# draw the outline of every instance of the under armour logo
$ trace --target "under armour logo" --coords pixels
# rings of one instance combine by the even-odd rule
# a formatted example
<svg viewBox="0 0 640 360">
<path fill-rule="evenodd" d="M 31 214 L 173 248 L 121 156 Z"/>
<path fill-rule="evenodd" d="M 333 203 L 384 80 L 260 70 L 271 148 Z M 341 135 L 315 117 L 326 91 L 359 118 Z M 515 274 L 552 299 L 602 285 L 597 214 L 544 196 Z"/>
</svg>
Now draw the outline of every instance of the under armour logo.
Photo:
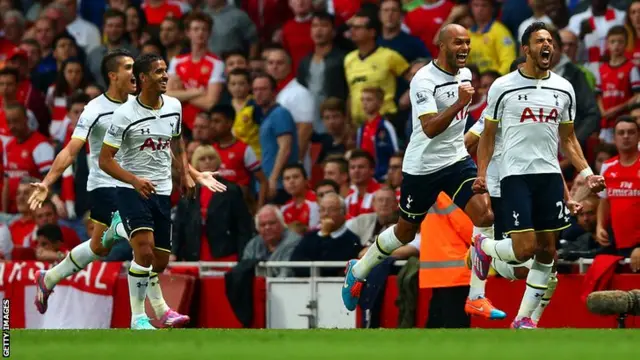
<svg viewBox="0 0 640 360">
<path fill-rule="evenodd" d="M 543 293 L 536 293 L 535 296 L 537 298 L 541 298 L 543 295 Z"/>
<path fill-rule="evenodd" d="M 558 101 L 559 95 L 556 93 L 553 94 L 553 95 L 555 99 L 556 103 L 554 104 L 557 106 L 559 106 L 559 99 Z"/>
<path fill-rule="evenodd" d="M 138 282 L 137 281 L 136 286 L 139 288 L 148 286 L 148 282 Z"/>
<path fill-rule="evenodd" d="M 451 98 L 455 96 L 455 92 L 453 91 L 449 91 L 447 92 L 446 93 L 448 98 Z"/>
<path fill-rule="evenodd" d="M 144 129 L 140 129 L 142 135 L 149 134 L 150 134 L 150 129 L 148 128 L 142 128 Z"/>
<path fill-rule="evenodd" d="M 410 195 L 407 198 L 407 209 L 410 209 L 411 208 L 411 204 L 413 200 Z"/>
<path fill-rule="evenodd" d="M 514 211 L 513 210 L 514 226 L 519 226 L 519 220 L 518 222 L 519 213 L 517 213 Z"/>
<path fill-rule="evenodd" d="M 528 96 L 526 95 L 518 95 L 518 100 L 523 100 L 527 101 L 528 100 Z"/>
<path fill-rule="evenodd" d="M 157 282 L 152 282 L 151 285 L 153 287 L 157 285 Z"/>
</svg>

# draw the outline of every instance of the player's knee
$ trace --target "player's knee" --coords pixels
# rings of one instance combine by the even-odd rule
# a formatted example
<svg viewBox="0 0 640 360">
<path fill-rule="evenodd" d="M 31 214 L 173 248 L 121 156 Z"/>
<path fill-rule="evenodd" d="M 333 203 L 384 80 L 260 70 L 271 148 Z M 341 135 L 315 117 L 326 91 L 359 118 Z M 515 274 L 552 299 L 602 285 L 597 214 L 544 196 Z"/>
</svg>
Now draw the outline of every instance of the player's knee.
<svg viewBox="0 0 640 360">
<path fill-rule="evenodd" d="M 553 243 L 548 242 L 544 243 L 538 242 L 536 245 L 536 255 L 539 254 L 544 255 L 549 258 L 554 259 L 556 258 L 556 253 L 555 244 Z"/>
<path fill-rule="evenodd" d="M 414 224 L 407 221 L 399 221 L 395 229 L 395 234 L 398 239 L 399 240 L 404 243 L 408 243 L 414 239 L 419 229 L 420 224 Z"/>
<path fill-rule="evenodd" d="M 478 225 L 476 226 L 483 227 L 489 227 L 493 225 L 494 223 L 494 215 L 491 209 L 490 208 L 486 208 L 481 214 L 478 220 Z"/>
<path fill-rule="evenodd" d="M 96 240 L 92 239 L 90 241 L 90 248 L 93 253 L 98 256 L 101 257 L 107 256 L 109 253 L 109 249 L 105 248 L 102 244 L 100 239 Z"/>
<path fill-rule="evenodd" d="M 514 267 L 514 274 L 515 278 L 520 280 L 525 279 L 527 278 L 529 271 L 529 269 L 523 266 L 521 267 Z"/>
<path fill-rule="evenodd" d="M 537 247 L 537 243 L 536 245 L 535 239 L 526 239 L 519 242 L 516 247 L 517 250 L 516 255 L 517 259 L 522 262 L 526 261 L 532 258 L 536 255 Z"/>
</svg>

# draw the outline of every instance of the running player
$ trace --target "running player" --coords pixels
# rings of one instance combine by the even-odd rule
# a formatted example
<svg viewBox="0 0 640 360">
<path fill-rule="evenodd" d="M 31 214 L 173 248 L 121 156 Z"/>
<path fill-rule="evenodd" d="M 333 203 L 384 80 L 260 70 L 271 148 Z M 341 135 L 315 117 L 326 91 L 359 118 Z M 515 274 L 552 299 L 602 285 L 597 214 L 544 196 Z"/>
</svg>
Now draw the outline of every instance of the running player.
<svg viewBox="0 0 640 360">
<path fill-rule="evenodd" d="M 192 189 L 195 185 L 190 174 L 198 176 L 189 168 L 181 135 L 181 106 L 179 100 L 164 95 L 168 79 L 166 62 L 158 55 L 147 54 L 137 58 L 133 66 L 133 74 L 141 90 L 139 95 L 125 103 L 114 112 L 111 124 L 105 135 L 99 157 L 99 166 L 105 173 L 122 182 L 116 188 L 118 207 L 134 252 L 134 259 L 131 263 L 128 277 L 132 318 L 131 329 L 154 329 L 145 313 L 144 302 L 147 291 L 152 305 L 161 301 L 157 275 L 163 271 L 168 263 L 171 246 L 170 196 L 172 189 L 172 164 L 176 167 L 183 187 Z M 181 325 L 189 319 L 174 312 L 166 322 L 175 326 Z M 218 183 L 215 190 L 225 190 Z M 119 164 L 114 158 L 120 152 Z"/>
<path fill-rule="evenodd" d="M 442 27 L 439 34 L 440 52 L 437 59 L 419 70 L 410 83 L 410 95 L 412 106 L 413 130 L 403 163 L 403 177 L 400 202 L 401 216 L 397 224 L 381 233 L 374 244 L 359 261 L 354 260 L 348 261 L 342 295 L 345 307 L 350 311 L 356 308 L 363 283 L 372 268 L 389 256 L 395 249 L 413 240 L 423 219 L 441 191 L 445 192 L 453 199 L 455 204 L 466 212 L 474 224 L 474 235 L 481 233 L 493 239 L 492 225 L 493 219 L 487 194 L 473 194 L 471 186 L 476 176 L 477 170 L 464 145 L 463 136 L 468 107 L 474 91 L 471 85 L 471 72 L 465 67 L 470 48 L 470 40 L 467 30 L 461 26 L 453 24 Z M 483 297 L 472 301 L 474 307 L 485 310 L 491 318 L 504 318 L 506 314 L 492 306 L 488 300 Z M 472 281 L 480 281 L 474 277 Z"/>
<path fill-rule="evenodd" d="M 527 286 L 518 315 L 512 324 L 513 328 L 531 329 L 537 327 L 531 317 L 548 288 L 555 254 L 555 245 L 559 231 L 569 226 L 570 209 L 564 203 L 564 187 L 557 156 L 559 140 L 565 154 L 586 179 L 591 190 L 596 192 L 604 188 L 603 178 L 593 174 L 586 161 L 574 133 L 573 124 L 576 103 L 573 87 L 563 78 L 549 71 L 550 63 L 554 50 L 551 36 L 544 23 L 536 22 L 527 28 L 522 37 L 523 49 L 527 60 L 523 67 L 496 80 L 489 90 L 484 129 L 478 147 L 479 172 L 473 186 L 475 191 L 487 192 L 487 168 L 493 155 L 498 123 L 501 123 L 502 147 L 502 157 L 499 168 L 503 213 L 506 221 L 506 233 L 512 237 L 498 241 L 481 236 L 475 237 L 473 256 L 473 271 L 478 278 L 486 279 L 493 257 L 509 262 L 523 262 L 535 259 L 527 276 Z"/>
<path fill-rule="evenodd" d="M 85 142 L 89 142 L 90 156 L 89 165 L 90 171 L 87 183 L 87 188 L 91 203 L 91 220 L 95 223 L 91 239 L 75 247 L 64 260 L 48 271 L 41 271 L 37 277 L 37 291 L 35 304 L 39 312 L 44 314 L 48 306 L 48 299 L 57 283 L 84 268 L 91 262 L 107 254 L 115 240 L 128 237 L 116 213 L 112 223 L 112 215 L 117 209 L 115 199 L 115 188 L 118 182 L 102 171 L 98 165 L 98 158 L 105 132 L 110 125 L 113 111 L 134 96 L 128 95 L 136 91 L 136 83 L 133 74 L 133 56 L 125 50 L 116 50 L 107 54 L 102 60 L 101 69 L 105 82 L 109 84 L 107 91 L 89 103 L 81 115 L 70 142 L 57 156 L 49 172 L 42 182 L 31 184 L 35 189 L 29 200 L 32 209 L 38 208 L 48 198 L 50 185 L 57 181 L 66 168 L 70 166 Z M 154 305 L 154 309 L 165 310 L 157 315 L 166 326 L 177 326 L 186 319 L 167 307 L 163 299 L 159 305 Z M 212 187 L 212 181 L 203 173 L 199 180 L 204 186 Z M 111 222 L 111 231 L 105 231 Z"/>
</svg>

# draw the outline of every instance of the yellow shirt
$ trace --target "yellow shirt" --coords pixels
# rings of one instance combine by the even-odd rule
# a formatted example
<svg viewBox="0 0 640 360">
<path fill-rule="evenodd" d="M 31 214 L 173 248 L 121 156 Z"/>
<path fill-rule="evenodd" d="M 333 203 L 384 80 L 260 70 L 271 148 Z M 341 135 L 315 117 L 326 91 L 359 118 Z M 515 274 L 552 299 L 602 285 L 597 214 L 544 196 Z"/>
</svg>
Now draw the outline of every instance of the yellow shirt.
<svg viewBox="0 0 640 360">
<path fill-rule="evenodd" d="M 259 125 L 254 120 L 254 109 L 255 105 L 249 100 L 242 110 L 236 113 L 236 117 L 232 129 L 234 136 L 244 142 L 252 148 L 256 154 L 257 158 L 261 160 L 261 149 L 259 139 Z"/>
<path fill-rule="evenodd" d="M 368 87 L 379 87 L 385 92 L 384 102 L 380 112 L 383 114 L 395 114 L 397 109 L 394 99 L 396 91 L 396 78 L 399 77 L 408 69 L 409 65 L 402 55 L 393 50 L 383 47 L 378 47 L 375 51 L 363 59 L 359 57 L 358 50 L 351 51 L 345 58 L 344 63 L 345 73 L 350 93 L 350 108 L 352 121 L 357 125 L 361 125 L 365 120 L 365 115 L 361 103 L 361 90 Z"/>
<path fill-rule="evenodd" d="M 483 29 L 479 29 L 475 26 L 470 29 L 471 49 L 469 62 L 476 65 L 481 73 L 490 70 L 494 70 L 503 75 L 508 73 L 512 63 L 516 58 L 516 51 L 514 39 L 507 28 L 503 24 L 498 21 L 494 21 Z"/>
</svg>

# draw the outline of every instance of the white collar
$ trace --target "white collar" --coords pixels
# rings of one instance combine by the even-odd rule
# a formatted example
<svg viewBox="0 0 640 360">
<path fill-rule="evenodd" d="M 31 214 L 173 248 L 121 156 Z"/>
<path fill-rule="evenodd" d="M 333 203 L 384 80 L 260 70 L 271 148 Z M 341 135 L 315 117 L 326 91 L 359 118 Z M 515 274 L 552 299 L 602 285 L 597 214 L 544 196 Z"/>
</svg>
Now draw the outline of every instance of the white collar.
<svg viewBox="0 0 640 360">
<path fill-rule="evenodd" d="M 346 226 L 346 221 L 340 228 L 330 233 L 330 237 L 334 239 L 335 239 L 343 235 L 348 230 Z M 318 231 L 318 235 L 323 236 L 321 232 L 322 231 Z"/>
</svg>

